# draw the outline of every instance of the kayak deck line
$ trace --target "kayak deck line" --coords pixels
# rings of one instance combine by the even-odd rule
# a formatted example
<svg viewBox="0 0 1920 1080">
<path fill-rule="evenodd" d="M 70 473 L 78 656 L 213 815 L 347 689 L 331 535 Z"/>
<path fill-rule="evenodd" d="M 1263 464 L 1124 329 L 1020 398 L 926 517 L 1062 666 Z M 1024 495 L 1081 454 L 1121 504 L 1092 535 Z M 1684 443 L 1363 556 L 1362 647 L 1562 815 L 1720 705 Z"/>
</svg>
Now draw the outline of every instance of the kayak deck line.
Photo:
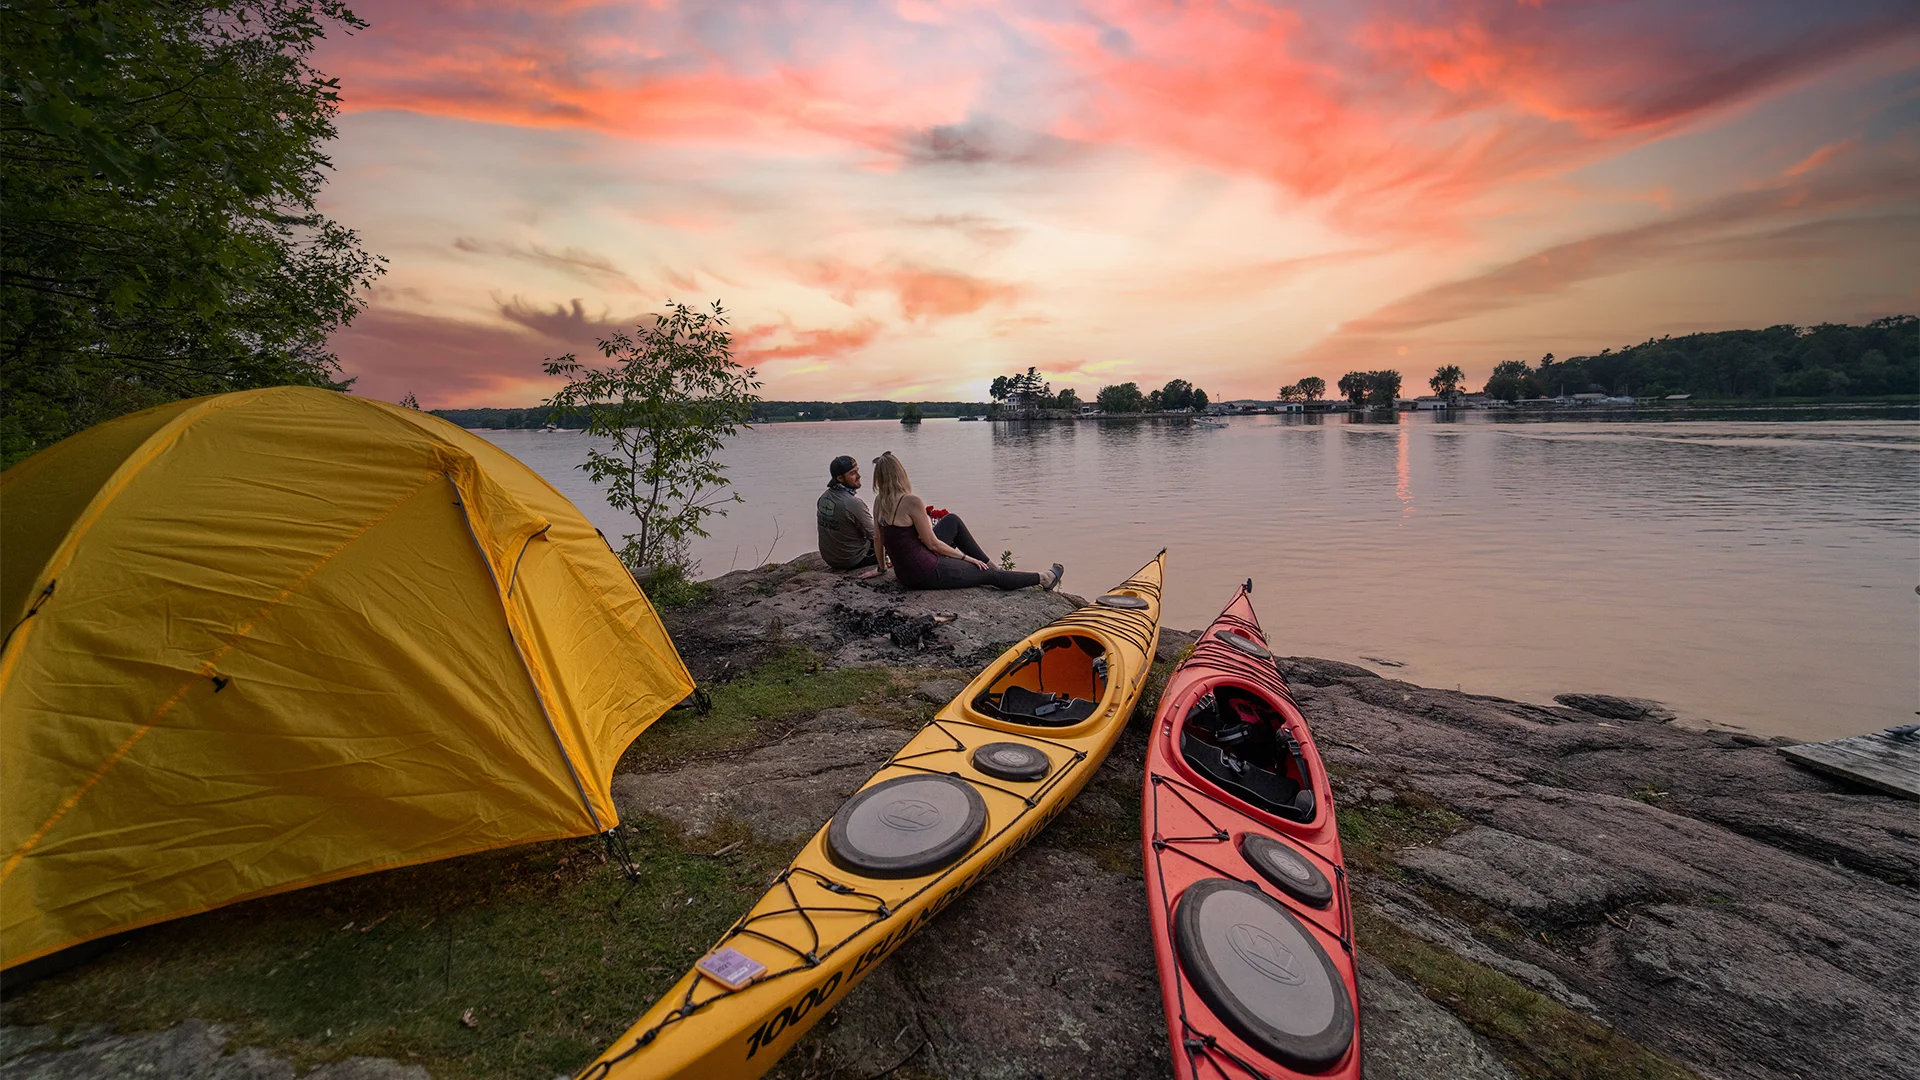
<svg viewBox="0 0 1920 1080">
<path fill-rule="evenodd" d="M 1114 746 L 1145 686 L 1157 633 L 1163 553 L 1115 588 L 1141 602 L 1139 609 L 1085 605 L 1034 631 L 998 655 L 850 794 L 831 820 L 812 835 L 754 903 L 678 982 L 578 1075 L 582 1080 L 758 1078 L 900 944 L 1017 852 L 1068 806 Z"/>
<path fill-rule="evenodd" d="M 1324 764 L 1251 606 L 1249 581 L 1203 632 L 1191 653 L 1169 677 L 1150 736 L 1143 789 L 1143 843 L 1155 950 L 1177 1078 L 1238 1076 L 1259 1080 L 1318 1077 L 1358 1080 L 1360 1066 L 1355 920 Z"/>
<path fill-rule="evenodd" d="M 1151 846 L 1155 854 L 1155 873 L 1164 916 L 1170 924 L 1174 916 L 1175 898 L 1168 890 L 1163 853 L 1179 854 L 1225 879 L 1241 881 L 1266 893 L 1265 883 L 1220 866 L 1180 846 L 1190 844 L 1232 844 L 1231 832 L 1223 828 L 1181 790 L 1214 804 L 1214 810 L 1230 813 L 1257 827 L 1258 823 L 1175 777 L 1149 771 L 1148 783 L 1153 793 Z M 1256 1080 L 1275 1079 L 1225 1046 L 1213 1033 L 1195 1025 L 1188 1016 L 1186 978 L 1174 978 L 1179 1024 L 1185 1036 L 1179 1048 L 1186 1051 L 1190 1059 L 1216 1055 Z M 1349 957 L 1354 955 L 1354 931 L 1349 890 L 1344 866 L 1325 858 L 1307 844 L 1294 848 L 1332 869 L 1339 927 L 1330 926 L 1313 912 L 1293 911 L 1336 939 Z M 1163 790 L 1169 791 L 1212 829 L 1212 833 L 1187 837 L 1163 837 L 1160 831 L 1160 795 Z M 1229 1073 L 1217 1062 L 1209 1062 L 1223 1078 Z M 1200 1071 L 1196 1065 L 1191 1071 L 1198 1077 Z"/>
<path fill-rule="evenodd" d="M 971 748 L 946 728 L 949 723 L 1000 735 L 1001 730 L 963 720 L 943 720 L 936 718 L 926 727 L 940 730 L 955 742 L 952 748 L 935 748 L 893 758 L 881 768 L 900 768 L 937 775 L 961 776 L 958 772 L 905 763 L 912 759 L 942 754 L 965 753 Z M 1037 806 L 1067 772 L 1050 760 L 1049 774 L 1044 785 L 1028 796 L 1000 785 L 965 777 L 975 787 L 997 791 L 1023 800 L 1029 808 Z M 1063 743 L 1038 736 L 1027 736 L 1033 741 L 1056 747 L 1069 754 L 1068 768 L 1086 759 L 1086 752 Z"/>
<path fill-rule="evenodd" d="M 1147 780 L 1154 790 L 1152 846 L 1156 852 L 1156 872 L 1165 894 L 1165 873 L 1158 857 L 1159 852 L 1178 854 L 1228 879 L 1243 881 L 1258 888 L 1265 888 L 1256 877 L 1247 877 L 1209 861 L 1179 846 L 1189 844 L 1230 844 L 1232 833 L 1215 823 L 1207 812 L 1182 793 L 1182 789 L 1200 798 L 1214 803 L 1214 810 L 1230 813 L 1252 824 L 1258 823 L 1175 777 L 1153 771 Z M 1344 887 L 1346 880 L 1344 866 L 1326 858 L 1310 846 L 1302 845 L 1296 850 L 1329 868 L 1336 883 L 1334 908 L 1339 918 L 1339 926 L 1330 926 L 1320 917 L 1309 911 L 1301 914 L 1339 941 L 1345 952 L 1354 953 L 1353 923 L 1348 892 Z M 1163 837 L 1159 831 L 1159 793 L 1163 788 L 1168 790 L 1215 831 L 1209 834 L 1178 837 Z M 1173 903 L 1168 900 L 1165 905 L 1170 914 Z"/>
<path fill-rule="evenodd" d="M 715 1002 L 792 974 L 812 970 L 870 929 L 893 917 L 898 909 L 945 883 L 954 873 L 970 868 L 964 859 L 944 869 L 912 893 L 890 905 L 883 897 L 857 889 L 806 866 L 790 865 L 773 880 L 773 887 L 787 889 L 793 907 L 749 912 L 726 931 L 711 952 L 724 947 L 735 938 L 749 936 L 794 953 L 798 964 L 765 975 L 742 987 L 728 988 L 711 979 L 696 980 L 688 989 L 679 1007 L 637 1038 L 628 1055 L 645 1047 L 666 1027 L 687 1018 Z M 996 791 L 1021 800 L 1027 806 L 982 843 L 990 844 L 1020 825 L 1029 813 L 1088 756 L 1085 752 L 1041 736 L 1027 736 L 1034 741 L 1046 743 L 1069 753 L 1063 767 L 1055 766 L 1035 794 L 1029 796 L 998 785 L 967 778 L 972 785 Z M 947 776 L 960 774 L 906 763 L 910 759 L 940 754 L 965 753 L 970 747 L 946 729 L 946 724 L 957 724 L 1001 735 L 1001 731 L 971 722 L 934 719 L 926 728 L 937 728 L 955 742 L 952 748 L 937 748 L 896 757 L 881 765 L 874 775 L 895 767 Z M 812 948 L 801 950 L 786 941 L 753 929 L 751 923 L 793 915 L 799 915 L 813 934 Z M 791 883 L 794 874 L 803 874 L 833 896 L 870 898 L 876 904 L 870 909 L 804 903 Z M 872 920 L 855 928 L 823 950 L 813 914 L 871 914 Z M 582 1080 L 597 1080 L 627 1054 L 597 1062 L 594 1069 L 582 1074 Z M 695 999 L 701 987 L 710 983 L 719 989 L 709 997 Z"/>
</svg>

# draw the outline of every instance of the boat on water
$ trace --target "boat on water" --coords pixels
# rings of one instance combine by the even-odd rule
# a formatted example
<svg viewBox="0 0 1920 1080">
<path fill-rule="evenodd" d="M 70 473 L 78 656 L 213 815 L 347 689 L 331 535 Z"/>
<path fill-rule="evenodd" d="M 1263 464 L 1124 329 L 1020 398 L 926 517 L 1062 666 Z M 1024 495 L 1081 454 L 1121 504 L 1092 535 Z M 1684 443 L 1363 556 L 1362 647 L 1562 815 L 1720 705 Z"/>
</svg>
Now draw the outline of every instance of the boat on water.
<svg viewBox="0 0 1920 1080">
<path fill-rule="evenodd" d="M 1224 428 L 1228 426 L 1225 422 L 1199 417 L 1195 417 L 1192 422 L 1196 426 L 1206 428 Z"/>
<path fill-rule="evenodd" d="M 1150 918 L 1176 1077 L 1329 1078 L 1359 1080 L 1361 1065 L 1352 911 L 1329 782 L 1308 727 L 1278 670 L 1250 601 L 1250 580 L 1201 636 L 1191 656 L 1169 676 L 1153 726 L 1143 789 L 1143 849 Z"/>
<path fill-rule="evenodd" d="M 778 876 L 769 890 L 668 993 L 579 1075 L 582 1080 L 758 1078 L 894 949 L 1042 829 L 1084 787 L 1117 740 L 1139 698 L 1155 653 L 1165 551 L 1110 592 L 1031 634 L 998 657 L 853 794 Z"/>
</svg>

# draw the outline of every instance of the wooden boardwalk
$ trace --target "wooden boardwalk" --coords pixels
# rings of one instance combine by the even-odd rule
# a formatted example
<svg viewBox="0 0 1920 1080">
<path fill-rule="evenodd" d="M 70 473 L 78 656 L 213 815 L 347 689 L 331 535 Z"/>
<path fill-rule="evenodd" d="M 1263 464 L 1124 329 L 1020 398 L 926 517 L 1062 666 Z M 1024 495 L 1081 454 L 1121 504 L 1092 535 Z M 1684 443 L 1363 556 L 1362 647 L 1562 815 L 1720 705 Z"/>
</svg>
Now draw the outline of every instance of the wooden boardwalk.
<svg viewBox="0 0 1920 1080">
<path fill-rule="evenodd" d="M 1920 801 L 1920 732 L 1897 735 L 1880 732 L 1825 742 L 1782 747 L 1780 752 L 1801 765 L 1879 790 Z"/>
</svg>

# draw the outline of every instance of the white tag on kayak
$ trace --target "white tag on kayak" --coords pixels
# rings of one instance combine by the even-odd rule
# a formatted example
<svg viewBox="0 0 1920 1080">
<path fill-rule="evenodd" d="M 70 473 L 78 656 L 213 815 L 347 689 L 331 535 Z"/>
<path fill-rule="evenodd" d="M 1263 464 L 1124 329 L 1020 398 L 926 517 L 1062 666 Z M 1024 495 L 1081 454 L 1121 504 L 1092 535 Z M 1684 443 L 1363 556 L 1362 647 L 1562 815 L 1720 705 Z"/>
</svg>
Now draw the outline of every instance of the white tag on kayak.
<svg viewBox="0 0 1920 1080">
<path fill-rule="evenodd" d="M 767 966 L 728 946 L 704 957 L 695 965 L 700 972 L 731 990 L 738 990 L 752 983 L 766 973 Z"/>
</svg>

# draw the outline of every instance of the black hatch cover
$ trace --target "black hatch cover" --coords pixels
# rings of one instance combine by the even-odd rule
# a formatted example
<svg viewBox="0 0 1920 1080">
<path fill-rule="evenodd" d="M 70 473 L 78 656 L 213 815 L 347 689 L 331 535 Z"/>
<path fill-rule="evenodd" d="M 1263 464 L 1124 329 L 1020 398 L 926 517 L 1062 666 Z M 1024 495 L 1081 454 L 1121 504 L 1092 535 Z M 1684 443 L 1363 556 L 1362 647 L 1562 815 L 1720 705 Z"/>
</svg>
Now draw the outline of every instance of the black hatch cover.
<svg viewBox="0 0 1920 1080">
<path fill-rule="evenodd" d="M 1318 908 L 1328 908 L 1333 901 L 1334 893 L 1330 879 L 1304 855 L 1289 844 L 1269 836 L 1249 833 L 1241 837 L 1240 848 L 1243 857 L 1261 876 L 1295 899 Z"/>
<path fill-rule="evenodd" d="M 893 778 L 859 791 L 843 805 L 829 824 L 826 853 L 841 868 L 876 878 L 901 878 L 928 875 L 952 863 L 970 849 L 984 831 L 987 816 L 983 799 L 971 785 L 953 776 L 930 774 Z"/>
<path fill-rule="evenodd" d="M 1251 638 L 1231 630 L 1216 631 L 1215 637 L 1229 646 L 1258 659 L 1271 660 L 1273 655 L 1267 648 Z"/>
<path fill-rule="evenodd" d="M 1174 940 L 1183 973 L 1215 1015 L 1243 1040 L 1280 1064 L 1299 1071 L 1320 1072 L 1336 1064 L 1349 1050 L 1355 1034 L 1353 1006 L 1345 981 L 1312 933 L 1282 903 L 1245 883 L 1210 877 L 1192 885 L 1181 896 L 1175 913 Z"/>
<path fill-rule="evenodd" d="M 1034 781 L 1046 777 L 1052 762 L 1042 750 L 1027 744 L 1012 742 L 995 742 L 979 746 L 970 757 L 975 768 L 990 776 L 1011 781 Z"/>
</svg>

